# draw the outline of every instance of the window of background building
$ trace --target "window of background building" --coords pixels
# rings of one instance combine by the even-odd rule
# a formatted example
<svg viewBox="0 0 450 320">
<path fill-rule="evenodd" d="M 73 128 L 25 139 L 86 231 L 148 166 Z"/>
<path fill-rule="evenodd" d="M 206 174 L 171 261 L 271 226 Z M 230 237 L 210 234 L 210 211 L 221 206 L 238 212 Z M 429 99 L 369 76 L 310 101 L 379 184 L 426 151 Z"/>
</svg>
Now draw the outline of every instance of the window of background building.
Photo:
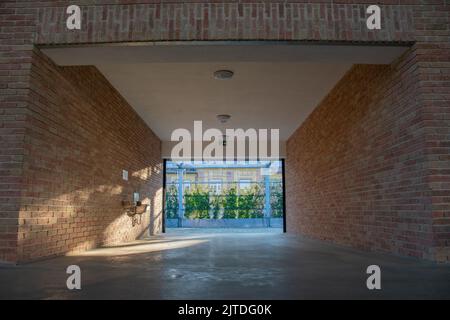
<svg viewBox="0 0 450 320">
<path fill-rule="evenodd" d="M 250 187 L 251 185 L 251 180 L 249 179 L 240 179 L 239 182 L 239 189 L 245 189 Z"/>
</svg>

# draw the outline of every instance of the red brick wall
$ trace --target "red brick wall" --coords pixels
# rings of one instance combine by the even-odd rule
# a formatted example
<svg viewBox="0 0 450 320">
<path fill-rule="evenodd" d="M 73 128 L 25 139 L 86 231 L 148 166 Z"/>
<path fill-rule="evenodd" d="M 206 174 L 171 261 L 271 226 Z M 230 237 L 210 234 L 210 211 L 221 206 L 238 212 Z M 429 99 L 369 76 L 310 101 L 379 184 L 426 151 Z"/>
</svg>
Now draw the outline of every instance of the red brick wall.
<svg viewBox="0 0 450 320">
<path fill-rule="evenodd" d="M 449 89 L 442 80 L 448 79 L 448 68 L 435 68 L 433 77 L 431 67 L 426 71 L 418 67 L 418 59 L 422 59 L 423 48 L 416 45 L 398 61 L 390 66 L 357 65 L 350 70 L 287 142 L 287 225 L 290 232 L 301 233 L 308 236 L 368 250 L 388 252 L 440 261 L 449 261 L 449 227 L 450 222 L 449 199 L 450 146 L 449 139 Z"/>
<path fill-rule="evenodd" d="M 147 231 L 152 215 L 152 233 L 159 231 L 161 224 L 162 169 L 160 155 L 160 141 L 122 97 L 94 67 L 58 67 L 36 50 L 34 54 L 31 75 L 31 85 L 27 117 L 25 145 L 26 155 L 23 169 L 24 189 L 22 196 L 19 218 L 19 244 L 18 261 L 24 261 L 92 248 L 102 244 L 118 243 L 135 239 Z M 133 224 L 132 219 L 125 214 L 120 201 L 133 199 L 133 192 L 140 192 L 143 202 L 150 205 L 150 211 L 142 216 L 141 224 Z M 129 181 L 122 180 L 122 169 L 129 170 Z"/>
<path fill-rule="evenodd" d="M 442 1 L 435 1 L 433 5 L 413 6 L 413 37 L 417 42 L 404 57 L 389 67 L 356 66 L 348 73 L 290 139 L 287 145 L 287 199 L 288 227 L 290 231 L 302 233 L 309 236 L 369 250 L 383 251 L 441 261 L 450 261 L 450 44 L 450 6 Z"/>
<path fill-rule="evenodd" d="M 450 180 L 449 111 L 449 24 L 450 4 L 445 0 L 375 1 L 382 4 L 382 30 L 368 31 L 365 26 L 367 1 L 363 0 L 273 1 L 197 1 L 119 0 L 77 1 L 83 10 L 82 31 L 69 31 L 65 29 L 65 8 L 74 2 L 70 0 L 48 1 L 9 0 L 0 2 L 0 137 L 2 144 L 0 154 L 0 259 L 15 260 L 17 256 L 17 240 L 22 236 L 20 255 L 26 258 L 30 257 L 32 238 L 26 239 L 29 229 L 39 230 L 39 220 L 30 220 L 31 225 L 23 226 L 29 199 L 33 198 L 34 188 L 41 192 L 40 201 L 56 194 L 52 191 L 46 197 L 42 193 L 55 186 L 46 184 L 44 179 L 33 180 L 32 170 L 49 160 L 39 160 L 38 152 L 28 155 L 29 141 L 35 140 L 41 120 L 33 110 L 39 101 L 34 98 L 37 92 L 29 93 L 33 44 L 64 44 L 135 41 L 186 40 L 288 40 L 360 43 L 411 41 L 416 42 L 408 56 L 389 69 L 377 70 L 371 75 L 360 65 L 348 77 L 362 76 L 361 82 L 368 84 L 368 78 L 373 77 L 370 105 L 366 106 L 367 114 L 353 116 L 381 136 L 380 144 L 400 148 L 388 157 L 386 162 L 397 160 L 392 168 L 381 168 L 378 174 L 362 171 L 360 180 L 368 175 L 381 179 L 382 187 L 387 189 L 379 193 L 388 195 L 388 173 L 401 174 L 406 170 L 412 176 L 409 189 L 401 192 L 398 207 L 393 205 L 386 211 L 394 214 L 391 218 L 379 217 L 378 199 L 372 199 L 361 190 L 347 191 L 343 206 L 361 201 L 370 207 L 359 207 L 365 214 L 340 214 L 326 217 L 327 225 L 339 226 L 342 221 L 355 221 L 362 218 L 372 234 L 362 234 L 363 227 L 351 225 L 342 231 L 330 231 L 330 239 L 357 246 L 409 255 L 415 255 L 442 261 L 449 259 Z M 336 137 L 326 136 L 329 140 L 317 146 L 323 154 L 332 157 L 334 148 L 350 157 L 338 161 L 353 161 L 358 169 L 364 168 L 364 158 L 347 154 L 364 143 L 336 141 Z M 302 189 L 304 194 L 288 193 L 289 217 L 293 223 L 306 218 L 292 215 L 302 213 L 300 198 L 312 204 L 317 196 Z M 360 130 L 375 154 L 384 154 L 372 137 L 359 125 L 352 124 L 345 132 L 347 137 L 357 138 L 353 130 Z M 345 180 L 352 172 L 338 170 L 352 165 L 339 162 L 340 167 L 334 168 L 319 161 L 328 171 L 321 174 L 337 180 Z M 290 231 L 308 229 L 309 235 L 323 237 L 317 225 L 292 225 Z M 293 154 L 298 148 L 291 150 L 287 163 L 288 167 L 300 166 L 300 161 L 306 161 L 301 154 Z M 72 85 L 77 72 L 56 68 L 59 75 Z M 58 99 L 59 91 L 55 92 L 49 86 L 45 106 L 55 108 L 50 102 Z M 295 146 L 307 142 L 298 132 L 290 141 Z M 340 97 L 339 107 L 347 99 L 354 104 L 364 97 Z M 384 126 L 370 112 L 376 112 L 392 126 Z M 412 123 L 415 130 L 403 135 L 406 125 Z M 355 185 L 368 186 L 368 182 L 355 180 Z M 293 189 L 295 181 L 288 175 L 288 183 Z M 55 119 L 54 126 L 60 126 L 61 117 Z M 33 67 L 34 80 L 40 67 Z M 33 80 L 33 88 L 38 87 L 39 81 Z M 66 250 L 62 248 L 52 250 L 56 253 Z M 350 151 L 339 149 L 345 144 Z M 20 207 L 20 229 L 25 231 L 18 232 Z M 45 237 L 37 231 L 36 238 Z M 381 84 L 381 78 L 391 85 Z M 386 235 L 388 240 L 382 241 L 380 237 Z M 64 206 L 54 212 L 67 210 Z M 45 175 L 45 170 L 38 169 L 39 173 Z M 373 161 L 366 153 L 367 162 Z M 27 96 L 33 97 L 28 105 Z M 332 113 L 323 117 L 334 118 Z M 328 110 L 322 103 L 321 110 Z M 404 114 L 409 109 L 413 114 Z M 335 193 L 344 192 L 336 188 Z M 36 116 L 24 117 L 29 113 Z"/>
<path fill-rule="evenodd" d="M 407 64 L 413 58 L 411 52 L 398 64 L 391 66 L 381 66 L 359 65 L 352 68 L 322 102 L 304 123 L 290 138 L 287 144 L 287 177 L 291 177 L 286 183 L 288 196 L 287 201 L 288 220 L 287 225 L 289 231 L 364 249 L 385 251 L 427 258 L 432 258 L 433 253 L 430 249 L 432 242 L 431 198 L 426 178 L 423 116 L 420 104 L 416 100 L 419 81 L 407 75 L 415 72 L 414 64 Z M 404 76 L 405 82 L 397 81 Z"/>
<path fill-rule="evenodd" d="M 36 28 L 36 19 L 35 10 L 11 6 L 12 3 L 0 2 L 0 260 L 13 261 L 17 260 L 18 224 L 18 219 L 21 193 L 23 189 L 23 161 L 25 153 L 24 141 L 25 137 L 25 125 L 31 62 L 31 57 L 33 45 L 33 39 Z"/>
<path fill-rule="evenodd" d="M 427 175 L 426 180 L 430 189 L 433 238 L 433 250 L 436 261 L 450 261 L 450 1 L 436 1 L 434 6 L 422 6 L 415 8 L 414 14 L 417 62 L 417 70 L 419 82 L 419 101 L 423 109 L 423 121 L 426 144 L 424 149 L 426 160 L 426 169 Z"/>
<path fill-rule="evenodd" d="M 243 39 L 286 40 L 298 39 L 304 40 L 357 41 L 407 41 L 414 40 L 411 36 L 413 7 L 406 5 L 382 6 L 384 22 L 383 30 L 369 31 L 366 26 L 366 9 L 369 5 L 358 3 L 354 5 L 343 3 L 334 4 L 321 1 L 299 1 L 300 3 L 270 1 L 243 3 L 236 1 L 189 1 L 185 4 L 178 1 L 165 1 L 161 4 L 153 1 L 142 1 L 137 5 L 124 1 L 109 1 L 99 6 L 89 5 L 81 6 L 83 16 L 81 31 L 67 32 L 65 25 L 65 6 L 39 7 L 38 14 L 37 44 L 66 43 L 87 43 L 168 40 L 239 40 Z"/>
</svg>

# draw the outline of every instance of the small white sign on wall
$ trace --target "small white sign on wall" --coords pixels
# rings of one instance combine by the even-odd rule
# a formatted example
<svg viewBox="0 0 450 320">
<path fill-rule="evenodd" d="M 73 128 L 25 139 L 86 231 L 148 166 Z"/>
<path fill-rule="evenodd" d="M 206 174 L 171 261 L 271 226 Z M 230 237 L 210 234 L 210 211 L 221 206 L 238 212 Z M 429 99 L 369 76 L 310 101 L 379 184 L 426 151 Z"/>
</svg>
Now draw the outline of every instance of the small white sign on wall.
<svg viewBox="0 0 450 320">
<path fill-rule="evenodd" d="M 139 200 L 140 202 L 140 196 L 138 192 L 134 192 L 133 194 L 133 198 L 135 205 Z"/>
<path fill-rule="evenodd" d="M 122 175 L 123 180 L 128 181 L 128 171 L 127 170 L 123 170 Z"/>
</svg>

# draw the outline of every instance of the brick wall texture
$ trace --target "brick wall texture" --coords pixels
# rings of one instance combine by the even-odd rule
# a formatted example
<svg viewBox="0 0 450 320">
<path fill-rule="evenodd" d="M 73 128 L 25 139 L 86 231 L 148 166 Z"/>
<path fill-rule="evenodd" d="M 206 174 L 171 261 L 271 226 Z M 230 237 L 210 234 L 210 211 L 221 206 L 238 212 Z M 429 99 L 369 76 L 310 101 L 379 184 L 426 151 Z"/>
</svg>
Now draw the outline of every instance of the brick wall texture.
<svg viewBox="0 0 450 320">
<path fill-rule="evenodd" d="M 103 242 L 128 240 L 137 235 L 142 227 L 129 228 L 120 212 L 117 200 L 139 186 L 150 200 L 159 193 L 160 166 L 158 140 L 100 74 L 93 67 L 63 68 L 55 66 L 38 52 L 39 45 L 178 40 L 284 40 L 351 43 L 411 43 L 411 50 L 390 66 L 354 66 L 289 140 L 287 148 L 287 214 L 289 231 L 356 247 L 449 262 L 450 222 L 450 20 L 450 2 L 446 0 L 390 0 L 376 1 L 382 8 L 382 30 L 367 30 L 365 9 L 371 1 L 362 0 L 270 1 L 194 1 L 117 0 L 77 1 L 82 10 L 82 30 L 65 29 L 65 8 L 74 1 L 4 1 L 0 5 L 0 260 L 22 261 L 89 248 Z M 120 181 L 120 171 L 124 166 L 148 176 L 132 180 L 127 184 Z"/>
<path fill-rule="evenodd" d="M 412 81 L 398 82 L 403 73 L 414 72 L 408 62 L 411 57 L 405 57 L 399 65 L 391 66 L 357 65 L 350 70 L 288 141 L 287 150 L 287 194 L 296 194 L 287 198 L 287 226 L 291 231 L 364 249 L 386 251 L 402 254 L 430 258 L 433 254 L 432 196 L 428 178 L 428 165 L 426 161 L 425 146 L 424 111 L 416 98 L 419 83 Z"/>
<path fill-rule="evenodd" d="M 150 224 L 151 233 L 158 232 L 161 224 L 162 170 L 160 154 L 160 140 L 95 67 L 58 67 L 39 52 L 34 52 L 32 65 L 25 140 L 24 145 L 26 152 L 23 168 L 24 187 L 21 197 L 18 228 L 18 260 L 25 261 L 65 253 L 89 249 L 102 244 L 115 244 L 133 240 L 147 232 Z M 150 205 L 150 210 L 136 221 L 126 215 L 121 200 L 133 201 L 133 192 L 140 192 L 142 203 Z M 128 181 L 123 180 L 122 172 L 125 168 L 129 173 Z"/>
</svg>

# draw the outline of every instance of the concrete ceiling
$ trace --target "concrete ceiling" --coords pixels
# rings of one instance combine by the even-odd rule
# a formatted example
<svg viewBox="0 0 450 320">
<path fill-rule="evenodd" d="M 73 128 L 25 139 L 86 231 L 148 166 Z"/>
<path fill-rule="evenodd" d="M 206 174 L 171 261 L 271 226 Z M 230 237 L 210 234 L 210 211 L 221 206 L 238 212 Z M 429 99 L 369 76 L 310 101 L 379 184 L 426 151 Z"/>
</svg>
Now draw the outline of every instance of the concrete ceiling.
<svg viewBox="0 0 450 320">
<path fill-rule="evenodd" d="M 219 114 L 230 114 L 231 118 L 226 127 L 231 128 L 280 129 L 280 140 L 286 140 L 312 110 L 349 68 L 350 64 L 274 63 L 244 63 L 152 63 L 109 65 L 97 65 L 100 70 L 136 110 L 162 140 L 170 140 L 171 132 L 177 128 L 193 129 L 193 121 L 202 119 L 204 128 L 226 128 L 215 118 Z M 225 68 L 235 71 L 234 79 L 221 81 L 213 79 L 213 72 Z"/>
<path fill-rule="evenodd" d="M 402 47 L 332 46 L 308 45 L 169 45 L 123 46 L 67 47 L 46 48 L 42 50 L 57 63 L 64 65 L 95 65 L 134 108 L 163 141 L 169 141 L 173 130 L 179 128 L 193 129 L 193 120 L 203 120 L 204 129 L 211 128 L 256 128 L 280 128 L 280 140 L 285 141 L 305 119 L 350 67 L 355 63 L 389 63 L 406 50 Z M 230 69 L 236 73 L 232 80 L 214 80 L 213 72 L 220 69 Z M 219 114 L 229 114 L 233 116 L 226 126 L 220 125 L 215 116 Z"/>
</svg>

